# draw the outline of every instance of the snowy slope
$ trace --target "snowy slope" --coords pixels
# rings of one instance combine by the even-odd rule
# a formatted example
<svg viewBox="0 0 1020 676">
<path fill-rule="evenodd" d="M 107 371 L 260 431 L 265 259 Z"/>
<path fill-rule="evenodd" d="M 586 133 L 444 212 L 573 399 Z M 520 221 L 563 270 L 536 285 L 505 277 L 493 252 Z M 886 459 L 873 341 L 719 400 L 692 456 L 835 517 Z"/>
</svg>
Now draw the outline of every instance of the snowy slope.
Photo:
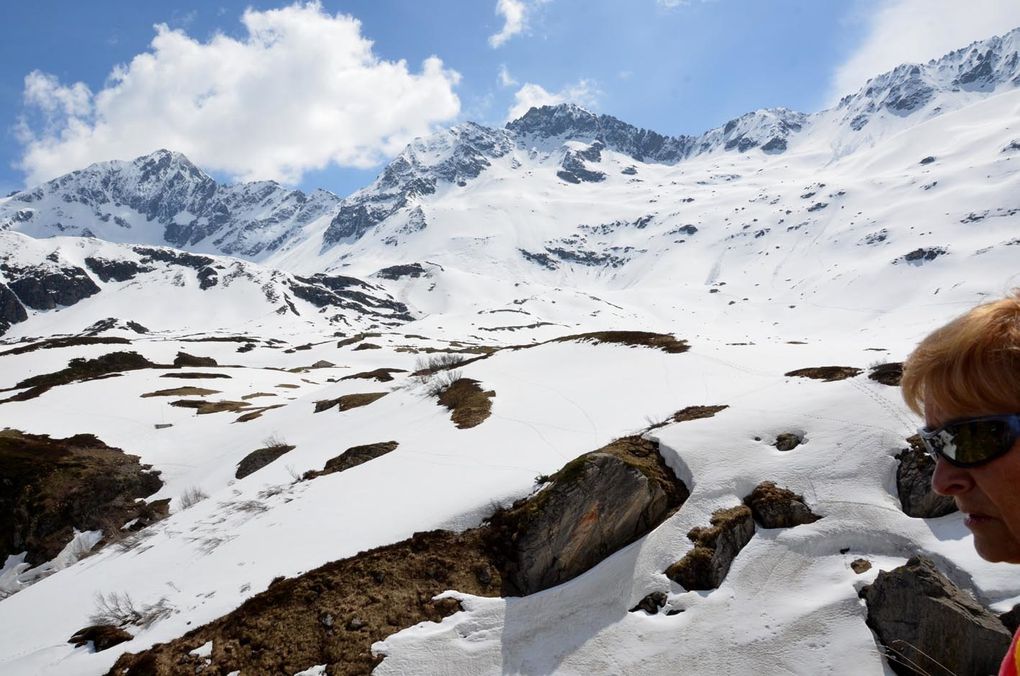
<svg viewBox="0 0 1020 676">
<path fill-rule="evenodd" d="M 906 517 L 895 494 L 895 457 L 919 422 L 901 403 L 898 390 L 861 376 L 830 383 L 786 376 L 792 369 L 835 364 L 861 368 L 902 359 L 921 336 L 959 311 L 1016 285 L 1015 251 L 1020 238 L 1017 31 L 920 66 L 898 67 L 827 111 L 808 116 L 780 109 L 757 111 L 698 137 L 669 138 L 570 106 L 533 110 L 501 131 L 468 123 L 413 144 L 371 185 L 340 202 L 323 192 L 303 197 L 267 183 L 223 188 L 174 153 L 92 167 L 0 202 L 10 232 L 0 232 L 0 289 L 40 304 L 9 326 L 4 342 L 79 332 L 108 317 L 118 321 L 93 333 L 131 340 L 130 345 L 79 345 L 0 354 L 0 388 L 117 350 L 134 350 L 158 366 L 54 388 L 31 400 L 0 402 L 0 426 L 59 438 L 88 433 L 153 465 L 165 484 L 151 499 L 171 498 L 171 514 L 125 546 L 112 545 L 75 563 L 73 546 L 47 577 L 11 556 L 0 571 L 0 634 L 0 673 L 100 674 L 125 651 L 138 652 L 224 615 L 283 577 L 433 528 L 466 529 L 535 486 L 535 479 L 620 436 L 637 433 L 690 405 L 727 405 L 715 417 L 656 428 L 666 461 L 692 489 L 691 499 L 659 528 L 569 583 L 523 598 L 460 597 L 464 610 L 442 621 L 406 628 L 377 645 L 382 673 L 785 673 L 888 674 L 856 592 L 878 573 L 922 552 L 999 612 L 1020 601 L 1020 585 L 1011 567 L 979 560 L 959 514 L 928 520 Z M 693 546 L 685 535 L 766 479 L 800 492 L 822 520 L 792 529 L 758 531 L 718 590 L 689 593 L 663 574 Z M 495 393 L 492 416 L 476 428 L 459 430 L 414 372 L 431 350 L 482 352 L 492 354 L 458 369 Z M 170 615 L 101 653 L 65 643 L 96 609 L 96 595 L 114 592 L 171 608 Z M 665 332 L 690 341 L 689 353 L 546 339 L 606 328 Z M 393 440 L 397 450 L 344 472 L 295 482 L 348 447 Z M 184 383 L 214 390 L 202 400 L 242 403 L 240 409 L 202 414 L 150 393 Z M 296 448 L 248 477 L 235 479 L 237 463 L 273 438 Z M 217 360 L 200 378 L 176 382 L 168 365 L 180 351 Z M 315 412 L 315 402 L 370 391 L 388 394 L 361 409 Z M 672 615 L 627 612 L 651 591 L 667 591 Z M 798 432 L 806 442 L 786 453 L 770 445 L 781 432 Z M 869 558 L 873 570 L 858 576 L 848 563 Z M 190 507 L 182 497 L 192 488 L 209 496 Z M 390 381 L 355 375 L 395 368 Z M 267 407 L 255 420 L 238 420 L 255 406 Z M 151 330 L 142 335 L 127 328 L 129 319 Z"/>
</svg>

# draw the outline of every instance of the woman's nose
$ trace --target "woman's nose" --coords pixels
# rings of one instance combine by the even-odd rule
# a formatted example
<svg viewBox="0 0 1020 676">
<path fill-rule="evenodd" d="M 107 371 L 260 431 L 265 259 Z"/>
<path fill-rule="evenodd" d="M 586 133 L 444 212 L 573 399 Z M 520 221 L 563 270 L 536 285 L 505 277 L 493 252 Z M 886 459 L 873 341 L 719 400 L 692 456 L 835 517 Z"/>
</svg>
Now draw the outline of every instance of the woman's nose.
<svg viewBox="0 0 1020 676">
<path fill-rule="evenodd" d="M 936 461 L 936 465 L 931 482 L 934 492 L 946 496 L 954 496 L 964 493 L 973 487 L 973 480 L 968 469 L 955 466 L 941 458 Z"/>
</svg>

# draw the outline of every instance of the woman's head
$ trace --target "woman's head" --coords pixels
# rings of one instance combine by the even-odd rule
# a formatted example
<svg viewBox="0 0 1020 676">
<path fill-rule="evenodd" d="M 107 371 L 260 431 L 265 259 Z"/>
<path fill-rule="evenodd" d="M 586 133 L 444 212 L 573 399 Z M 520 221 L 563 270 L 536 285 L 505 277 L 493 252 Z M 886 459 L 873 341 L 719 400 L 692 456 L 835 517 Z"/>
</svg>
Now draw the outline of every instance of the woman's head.
<svg viewBox="0 0 1020 676">
<path fill-rule="evenodd" d="M 938 456 L 931 487 L 939 494 L 952 496 L 959 509 L 966 514 L 965 524 L 973 532 L 978 553 L 987 560 L 1020 563 L 1020 423 L 1013 414 L 1020 414 L 1020 295 L 1016 291 L 1007 298 L 976 307 L 926 337 L 905 362 L 902 383 L 903 396 L 910 408 L 925 417 L 927 429 L 921 433 L 927 444 Z"/>
<path fill-rule="evenodd" d="M 1020 412 L 1020 290 L 1015 290 L 1009 297 L 980 305 L 933 332 L 920 343 L 905 363 L 902 384 L 903 397 L 910 408 L 922 416 L 927 409 L 935 409 L 950 417 L 973 415 L 980 411 L 999 413 Z"/>
</svg>

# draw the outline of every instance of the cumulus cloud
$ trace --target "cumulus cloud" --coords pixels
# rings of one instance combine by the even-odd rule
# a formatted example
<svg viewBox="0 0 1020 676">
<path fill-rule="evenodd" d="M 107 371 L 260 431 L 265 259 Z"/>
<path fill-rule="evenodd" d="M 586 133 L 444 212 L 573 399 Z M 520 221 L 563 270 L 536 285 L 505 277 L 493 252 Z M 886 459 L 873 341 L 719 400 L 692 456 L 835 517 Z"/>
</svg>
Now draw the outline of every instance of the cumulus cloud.
<svg viewBox="0 0 1020 676">
<path fill-rule="evenodd" d="M 870 78 L 903 63 L 925 62 L 973 42 L 1006 32 L 1020 25 L 1020 3 L 997 0 L 882 0 L 874 6 L 874 11 L 865 18 L 866 28 L 864 41 L 850 57 L 836 69 L 832 78 L 830 98 L 833 102 L 843 95 L 857 90 Z"/>
<path fill-rule="evenodd" d="M 496 13 L 504 18 L 504 25 L 499 32 L 489 37 L 489 43 L 491 47 L 498 48 L 507 42 L 511 37 L 522 32 L 525 26 L 527 6 L 523 0 L 497 0 Z"/>
<path fill-rule="evenodd" d="M 550 92 L 538 84 L 526 83 L 515 93 L 514 103 L 509 110 L 506 120 L 511 121 L 522 116 L 533 107 L 538 107 L 546 105 L 556 105 L 562 103 L 573 103 L 586 107 L 594 107 L 601 93 L 595 81 L 583 79 L 575 83 L 569 85 L 556 92 Z"/>
<path fill-rule="evenodd" d="M 400 151 L 408 141 L 459 115 L 460 101 L 454 90 L 460 76 L 435 57 L 427 58 L 416 73 L 405 61 L 379 60 L 354 17 L 325 13 L 318 1 L 265 11 L 246 10 L 241 19 L 247 34 L 241 40 L 219 34 L 202 43 L 184 33 L 159 24 L 148 51 L 115 68 L 102 89 L 94 94 L 82 83 L 64 85 L 54 76 L 36 71 L 26 76 L 23 100 L 26 114 L 17 130 L 24 149 L 20 164 L 31 184 L 103 159 L 130 159 L 162 147 L 180 151 L 202 166 L 242 180 L 271 179 L 296 184 L 306 171 L 337 165 L 367 168 Z"/>
</svg>

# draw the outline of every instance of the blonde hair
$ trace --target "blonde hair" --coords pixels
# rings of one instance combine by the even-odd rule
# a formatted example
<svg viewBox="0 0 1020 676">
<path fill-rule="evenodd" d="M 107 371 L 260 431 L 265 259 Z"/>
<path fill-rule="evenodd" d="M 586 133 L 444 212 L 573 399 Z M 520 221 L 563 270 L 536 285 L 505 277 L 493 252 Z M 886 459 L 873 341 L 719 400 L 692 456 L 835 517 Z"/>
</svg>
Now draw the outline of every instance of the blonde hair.
<svg viewBox="0 0 1020 676">
<path fill-rule="evenodd" d="M 988 413 L 1020 413 L 1020 289 L 1015 289 L 1006 298 L 978 306 L 928 335 L 906 360 L 901 384 L 903 397 L 909 407 L 922 416 L 926 402 L 949 414 Z"/>
</svg>

